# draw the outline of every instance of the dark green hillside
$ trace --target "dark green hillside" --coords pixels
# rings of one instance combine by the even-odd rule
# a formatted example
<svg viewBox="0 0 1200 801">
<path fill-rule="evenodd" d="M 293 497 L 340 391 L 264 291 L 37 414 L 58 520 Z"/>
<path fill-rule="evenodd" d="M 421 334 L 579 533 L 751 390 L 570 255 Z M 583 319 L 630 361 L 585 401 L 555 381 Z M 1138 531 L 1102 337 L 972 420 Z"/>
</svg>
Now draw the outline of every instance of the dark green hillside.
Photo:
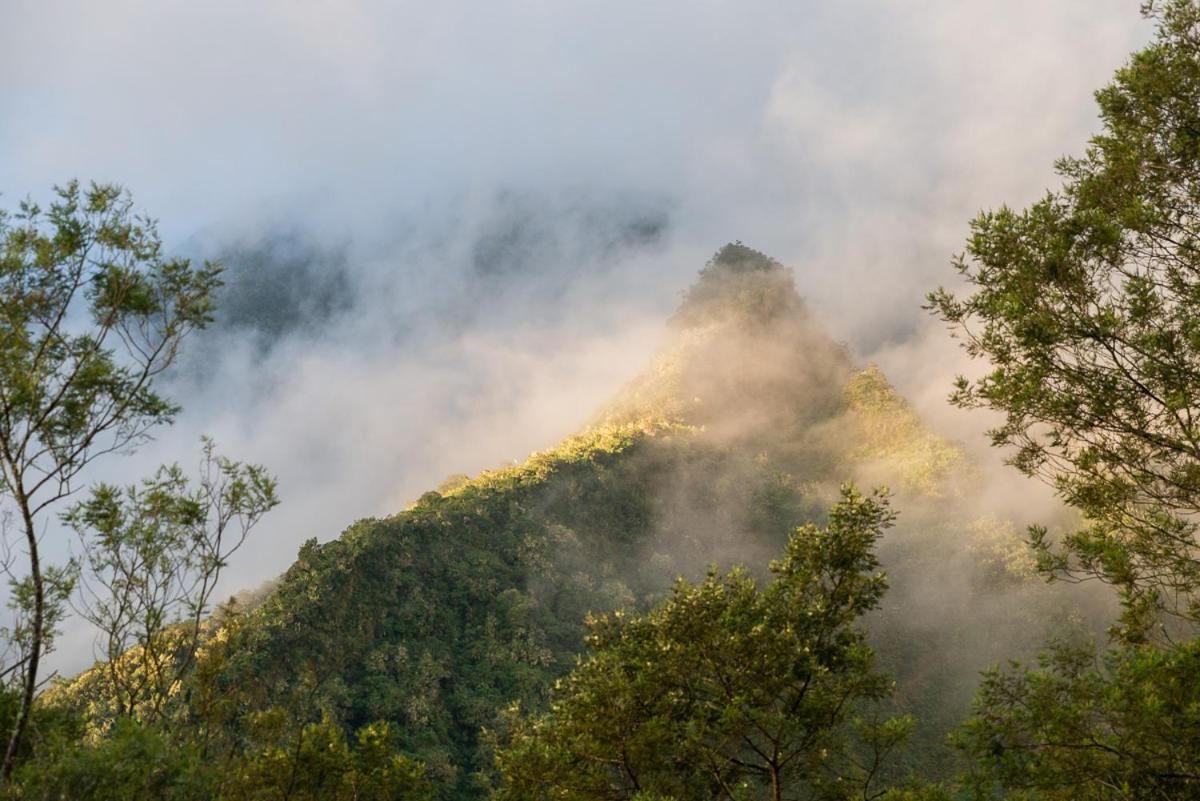
<svg viewBox="0 0 1200 801">
<path fill-rule="evenodd" d="M 968 501 L 973 476 L 961 451 L 929 432 L 876 368 L 860 369 L 809 315 L 786 268 L 739 243 L 725 247 L 708 263 L 672 321 L 672 341 L 654 363 L 600 411 L 582 433 L 516 467 L 453 480 L 392 517 L 359 521 L 326 545 L 310 540 L 267 597 L 224 635 L 216 682 L 236 697 L 238 722 L 247 710 L 283 707 L 300 721 L 329 715 L 350 732 L 378 719 L 392 722 L 403 749 L 424 761 L 443 798 L 477 798 L 491 761 L 481 735 L 514 700 L 533 710 L 544 706 L 551 688 L 577 661 L 587 612 L 647 606 L 665 595 L 676 575 L 700 576 L 709 564 L 741 563 L 761 573 L 798 523 L 821 516 L 843 479 L 878 481 L 893 486 L 902 523 L 882 550 L 894 586 L 874 624 L 884 662 L 895 663 L 902 705 L 931 722 L 916 739 L 921 763 L 944 769 L 940 738 L 963 714 L 976 669 L 1041 634 L 1008 605 L 1017 593 L 1028 607 L 1049 602 L 1018 561 L 1003 556 L 1016 538 L 1000 524 L 980 527 Z M 104 720 L 104 688 L 95 674 L 87 674 L 55 695 L 89 702 L 97 720 Z M 240 724 L 231 722 L 223 736 L 237 738 Z M 935 576 L 937 602 L 925 596 Z"/>
<path fill-rule="evenodd" d="M 851 374 L 850 361 L 810 321 L 785 269 L 740 244 L 723 249 L 706 269 L 673 322 L 677 339 L 645 377 L 618 395 L 583 434 L 516 467 L 482 475 L 443 493 L 428 492 L 413 507 L 391 518 L 361 521 L 326 546 L 310 543 L 255 615 L 235 664 L 263 690 L 254 703 L 328 707 L 350 729 L 380 718 L 399 723 L 407 748 L 424 758 L 437 780 L 468 795 L 476 772 L 486 767 L 477 754 L 478 732 L 512 701 L 541 706 L 550 685 L 573 665 L 582 645 L 584 616 L 590 611 L 650 603 L 664 594 L 677 574 L 699 574 L 709 563 L 739 561 L 763 567 L 798 521 L 815 513 L 824 501 L 799 490 L 803 482 L 835 482 L 837 460 L 821 453 L 825 436 L 817 424 L 843 411 L 841 386 Z M 779 467 L 782 457 L 805 475 Z"/>
</svg>

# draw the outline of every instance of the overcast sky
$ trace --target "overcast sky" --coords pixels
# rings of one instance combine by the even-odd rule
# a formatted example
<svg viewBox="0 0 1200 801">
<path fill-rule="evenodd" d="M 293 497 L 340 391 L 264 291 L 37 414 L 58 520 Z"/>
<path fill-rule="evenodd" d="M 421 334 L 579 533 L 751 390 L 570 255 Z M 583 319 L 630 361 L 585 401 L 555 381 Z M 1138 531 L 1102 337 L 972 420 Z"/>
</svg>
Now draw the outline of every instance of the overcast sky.
<svg viewBox="0 0 1200 801">
<path fill-rule="evenodd" d="M 202 340 L 172 385 L 187 412 L 155 446 L 109 467 L 106 477 L 134 477 L 163 459 L 189 462 L 200 432 L 211 433 L 231 456 L 262 461 L 280 476 L 283 502 L 229 572 L 229 587 L 252 586 L 286 568 L 302 540 L 331 538 L 355 518 L 395 511 L 452 472 L 475 472 L 548 446 L 573 429 L 653 352 L 665 318 L 706 258 L 727 240 L 740 239 L 791 266 L 816 312 L 863 360 L 876 359 L 931 419 L 953 436 L 973 436 L 972 424 L 941 412 L 955 353 L 919 308 L 925 291 L 952 278 L 948 258 L 964 241 L 967 220 L 983 207 L 1028 202 L 1054 184 L 1053 159 L 1080 150 L 1097 125 L 1091 95 L 1150 33 L 1133 0 L 844 0 L 840 2 L 466 2 L 0 0 L 0 205 L 8 206 L 72 177 L 121 182 L 161 224 L 169 249 L 226 257 L 232 279 L 225 324 Z"/>
</svg>

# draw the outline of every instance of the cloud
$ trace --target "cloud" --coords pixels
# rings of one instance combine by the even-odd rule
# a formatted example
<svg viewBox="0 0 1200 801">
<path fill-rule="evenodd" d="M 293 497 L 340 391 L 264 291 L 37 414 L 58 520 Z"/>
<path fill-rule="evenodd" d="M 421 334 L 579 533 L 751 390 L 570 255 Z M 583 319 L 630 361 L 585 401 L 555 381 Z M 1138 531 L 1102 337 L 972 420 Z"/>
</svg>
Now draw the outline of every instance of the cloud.
<svg viewBox="0 0 1200 801">
<path fill-rule="evenodd" d="M 231 456 L 262 461 L 280 474 L 284 505 L 255 533 L 259 540 L 230 568 L 229 587 L 257 583 L 284 568 L 303 539 L 328 539 L 356 517 L 393 511 L 452 472 L 468 472 L 522 456 L 572 430 L 652 354 L 665 319 L 703 262 L 721 243 L 738 238 L 795 268 L 799 288 L 831 331 L 865 359 L 875 358 L 943 433 L 974 442 L 983 423 L 945 413 L 941 398 L 960 358 L 918 308 L 926 290 L 952 279 L 947 257 L 962 246 L 967 219 L 984 206 L 1025 203 L 1054 183 L 1052 160 L 1080 149 L 1096 126 L 1091 94 L 1149 33 L 1127 0 L 987 3 L 952 1 L 565 3 L 517 0 L 490 3 L 281 0 L 258 2 L 7 0 L 0 32 L 0 200 L 5 206 L 73 176 L 123 182 L 161 223 L 172 250 L 228 257 L 231 292 L 220 328 L 199 339 L 171 385 L 188 410 L 177 426 L 135 459 L 113 460 L 105 476 L 130 479 L 164 458 L 187 460 L 201 431 L 213 434 Z"/>
</svg>

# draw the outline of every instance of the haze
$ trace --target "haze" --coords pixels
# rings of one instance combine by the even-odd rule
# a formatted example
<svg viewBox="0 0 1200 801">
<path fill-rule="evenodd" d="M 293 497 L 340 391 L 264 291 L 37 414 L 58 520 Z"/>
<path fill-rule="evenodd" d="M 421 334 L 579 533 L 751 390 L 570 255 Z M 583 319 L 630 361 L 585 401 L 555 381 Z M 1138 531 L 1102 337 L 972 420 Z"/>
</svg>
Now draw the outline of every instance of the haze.
<svg viewBox="0 0 1200 801">
<path fill-rule="evenodd" d="M 396 511 L 451 473 L 470 473 L 528 455 L 575 429 L 654 353 L 666 317 L 703 263 L 719 245 L 737 238 L 791 266 L 815 312 L 864 362 L 875 360 L 936 428 L 976 448 L 983 421 L 948 414 L 943 401 L 959 356 L 919 307 L 926 290 L 950 280 L 949 255 L 961 247 L 968 219 L 981 208 L 1028 202 L 1054 183 L 1052 160 L 1081 148 L 1096 125 L 1091 93 L 1149 34 L 1133 3 L 1099 0 L 1065 2 L 625 3 L 119 2 L 97 3 L 0 0 L 0 188 L 6 208 L 73 177 L 123 183 L 160 224 L 172 251 L 226 258 L 230 283 L 220 324 L 194 341 L 169 390 L 187 409 L 177 425 L 133 458 L 110 463 L 100 477 L 132 480 L 163 460 L 190 461 L 201 433 L 211 433 L 232 457 L 263 462 L 280 476 L 282 502 L 226 574 L 231 592 L 278 575 L 306 538 L 330 539 L 355 518 Z"/>
</svg>

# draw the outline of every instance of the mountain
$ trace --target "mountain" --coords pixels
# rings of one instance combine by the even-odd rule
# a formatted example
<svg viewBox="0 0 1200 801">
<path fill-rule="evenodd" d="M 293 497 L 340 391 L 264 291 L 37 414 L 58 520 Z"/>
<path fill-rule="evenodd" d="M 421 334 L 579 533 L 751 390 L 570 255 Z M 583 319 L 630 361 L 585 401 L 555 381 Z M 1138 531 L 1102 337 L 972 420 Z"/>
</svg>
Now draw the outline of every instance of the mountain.
<svg viewBox="0 0 1200 801">
<path fill-rule="evenodd" d="M 394 722 L 405 750 L 423 759 L 446 799 L 479 798 L 490 763 L 487 732 L 510 704 L 539 709 L 582 651 L 583 621 L 589 612 L 650 605 L 664 596 L 677 576 L 697 577 L 711 564 L 741 563 L 761 573 L 797 524 L 821 518 L 843 480 L 891 485 L 902 522 L 881 546 L 892 589 L 871 626 L 883 662 L 898 676 L 897 704 L 917 714 L 924 724 L 913 744 L 913 763 L 944 773 L 950 764 L 940 741 L 965 712 L 978 667 L 1030 648 L 1069 608 L 1038 581 L 1010 525 L 981 515 L 974 500 L 984 479 L 960 448 L 931 432 L 874 366 L 862 366 L 814 320 L 783 265 L 739 243 L 726 245 L 710 260 L 672 318 L 668 345 L 644 372 L 603 406 L 579 434 L 517 466 L 449 480 L 394 516 L 358 521 L 330 543 L 306 542 L 292 567 L 261 597 L 237 614 L 227 610 L 215 620 L 202 668 L 240 711 L 228 717 L 235 729 L 247 710 L 281 706 L 301 717 L 330 716 L 350 730 L 379 719 Z M 103 672 L 95 670 L 56 690 L 60 697 L 104 709 Z"/>
</svg>

